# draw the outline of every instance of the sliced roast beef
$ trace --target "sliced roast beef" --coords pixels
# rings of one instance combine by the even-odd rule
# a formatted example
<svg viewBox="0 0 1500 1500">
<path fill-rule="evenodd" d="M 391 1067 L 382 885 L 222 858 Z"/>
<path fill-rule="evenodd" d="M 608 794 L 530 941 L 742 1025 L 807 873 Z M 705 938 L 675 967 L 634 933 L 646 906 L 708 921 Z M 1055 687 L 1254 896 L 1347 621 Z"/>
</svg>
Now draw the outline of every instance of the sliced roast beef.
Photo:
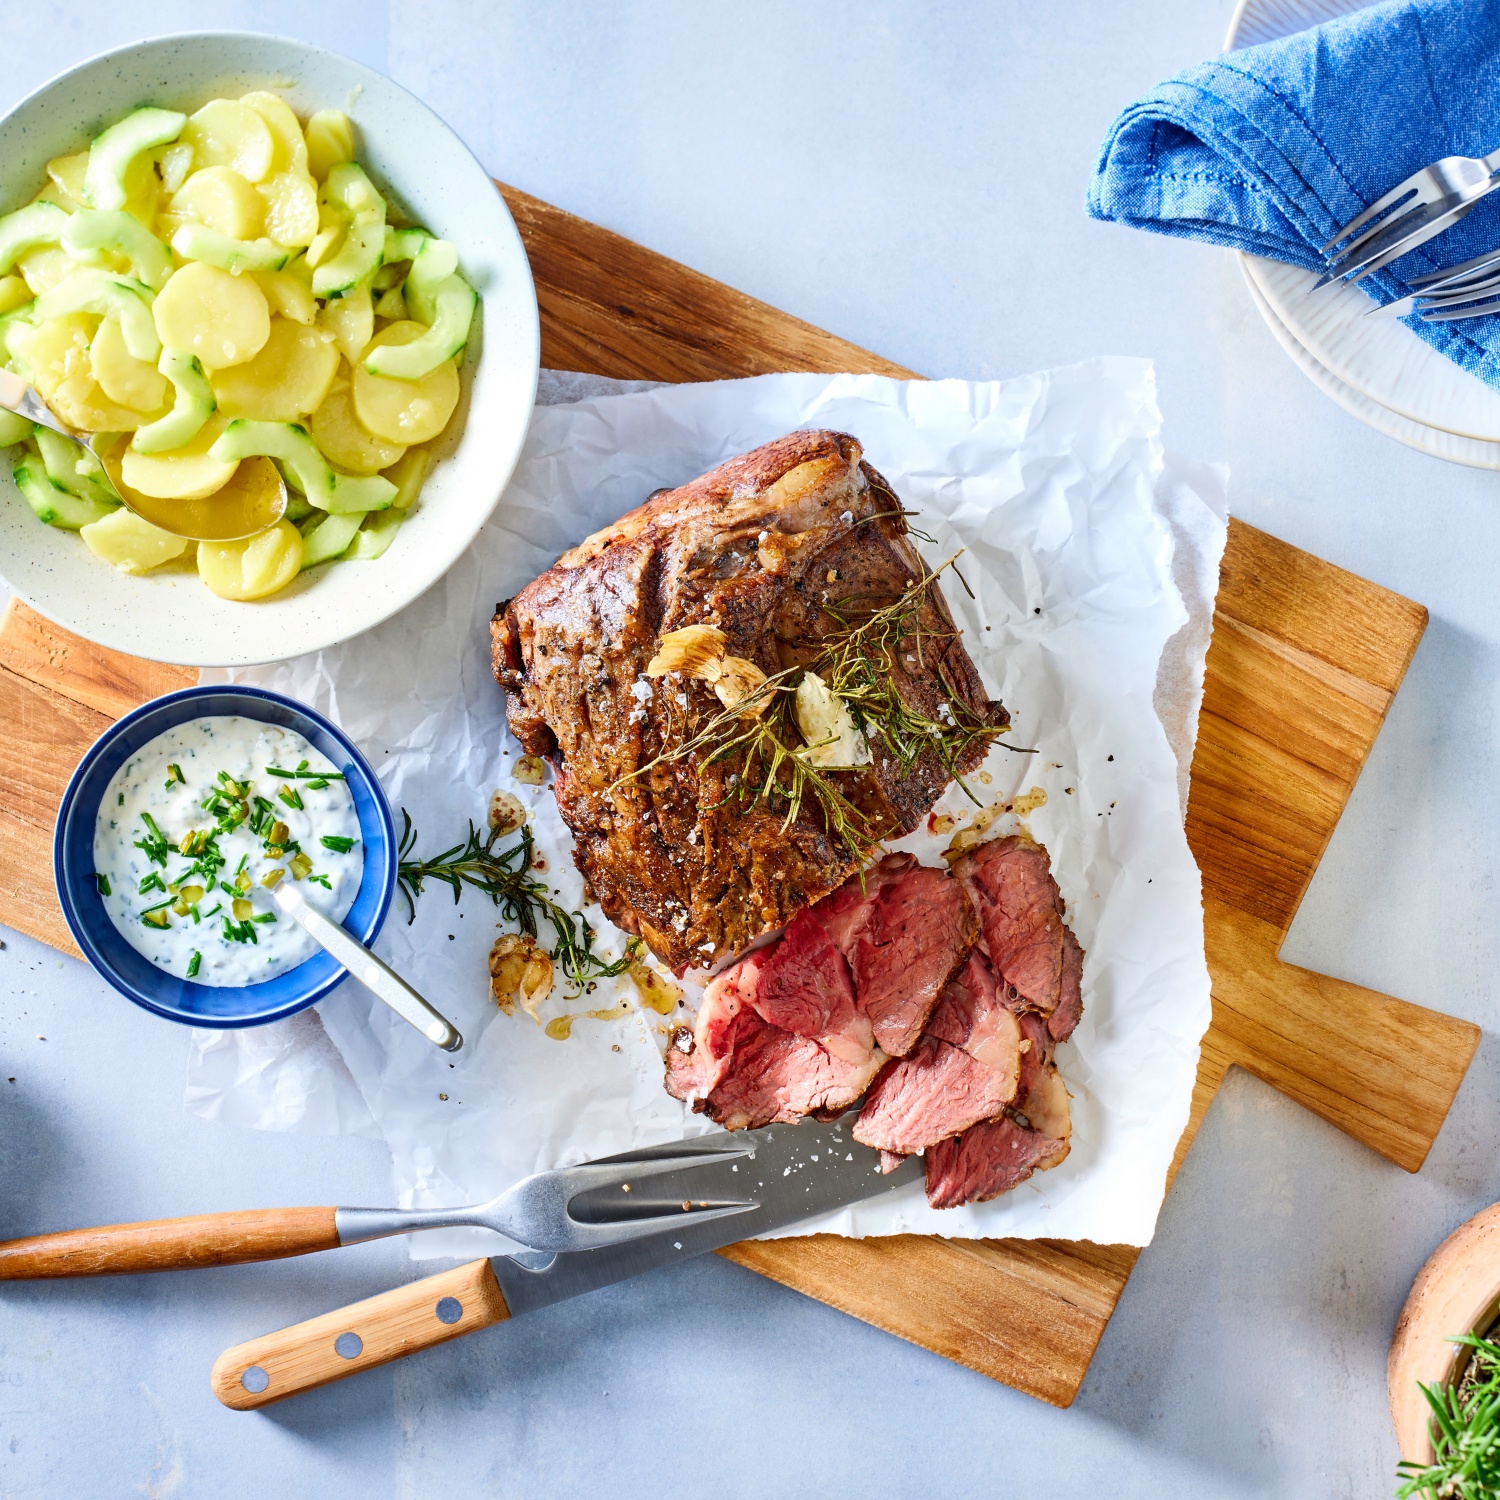
<svg viewBox="0 0 1500 1500">
<path fill-rule="evenodd" d="M 1057 1166 L 1069 1155 L 1071 1130 L 1070 1097 L 1050 1056 L 1051 1038 L 1035 1016 L 1027 1012 L 1019 1018 L 1029 1046 L 1022 1055 L 1022 1086 L 1015 1100 L 1000 1116 L 980 1123 L 931 1147 L 925 1154 L 926 1190 L 931 1207 L 944 1208 L 989 1200 L 1011 1190 L 1036 1172 Z"/>
<path fill-rule="evenodd" d="M 1022 1067 L 1022 1035 L 1017 1016 L 999 1001 L 993 979 L 982 957 L 972 956 L 959 979 L 948 985 L 921 1041 L 911 1056 L 889 1062 L 875 1083 L 854 1128 L 855 1139 L 888 1152 L 911 1155 L 999 1114 L 1016 1095 Z"/>
<path fill-rule="evenodd" d="M 1056 1151 L 1058 1143 L 1022 1126 L 1008 1115 L 975 1125 L 961 1135 L 939 1142 L 925 1154 L 926 1191 L 929 1204 L 935 1208 L 949 1208 L 994 1199 L 1025 1181 Z"/>
<path fill-rule="evenodd" d="M 1082 949 L 1064 921 L 1064 906 L 1045 850 L 1023 833 L 979 844 L 956 861 L 954 871 L 965 887 L 978 915 L 982 943 L 998 980 L 1019 999 L 1048 1018 L 1049 1031 L 1056 1041 L 1070 1036 L 1081 1014 Z"/>
<path fill-rule="evenodd" d="M 850 960 L 860 1006 L 870 1018 L 876 1041 L 887 1054 L 901 1058 L 913 1050 L 946 984 L 963 968 L 978 936 L 977 920 L 961 885 L 944 870 L 922 866 L 909 854 L 896 854 L 880 862 L 885 876 L 869 905 L 869 915 L 854 940 Z"/>
<path fill-rule="evenodd" d="M 870 1021 L 856 1006 L 855 988 L 845 958 L 834 945 L 825 929 L 805 911 L 790 923 L 781 941 L 759 958 L 750 976 L 742 977 L 739 983 L 749 1002 L 765 1022 L 797 1035 L 823 1039 L 825 1047 L 856 1067 L 866 1062 L 875 1043 Z"/>
<path fill-rule="evenodd" d="M 868 1027 L 846 1002 L 844 1015 L 836 1013 L 837 997 L 828 1014 L 844 1026 L 817 1037 L 770 1022 L 758 1008 L 763 987 L 771 990 L 770 1011 L 803 1024 L 815 1024 L 813 1003 L 786 999 L 790 977 L 802 963 L 777 965 L 775 954 L 759 949 L 715 979 L 708 987 L 692 1030 L 678 1028 L 667 1050 L 667 1090 L 730 1130 L 794 1121 L 813 1112 L 842 1113 L 861 1097 L 886 1058 L 870 1040 Z"/>
</svg>

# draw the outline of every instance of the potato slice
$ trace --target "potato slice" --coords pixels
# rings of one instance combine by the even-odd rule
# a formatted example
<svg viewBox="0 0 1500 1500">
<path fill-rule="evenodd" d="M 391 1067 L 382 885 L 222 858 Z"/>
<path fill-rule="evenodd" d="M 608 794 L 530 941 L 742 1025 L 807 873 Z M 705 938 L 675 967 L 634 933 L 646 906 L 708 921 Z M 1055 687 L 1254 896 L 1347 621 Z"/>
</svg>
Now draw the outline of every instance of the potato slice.
<svg viewBox="0 0 1500 1500">
<path fill-rule="evenodd" d="M 374 335 L 374 310 L 369 288 L 361 287 L 343 297 L 328 301 L 323 308 L 320 321 L 333 332 L 341 354 L 351 365 L 355 364 Z"/>
<path fill-rule="evenodd" d="M 377 437 L 360 423 L 354 410 L 349 380 L 346 373 L 335 381 L 323 402 L 313 414 L 311 425 L 312 436 L 323 455 L 338 468 L 360 475 L 372 474 L 397 462 L 406 453 L 404 447 Z"/>
<path fill-rule="evenodd" d="M 266 234 L 277 243 L 287 247 L 309 247 L 319 230 L 319 213 L 316 184 L 304 171 L 290 170 L 276 175 L 256 190 L 263 200 Z"/>
<path fill-rule="evenodd" d="M 266 298 L 272 312 L 301 324 L 312 325 L 317 317 L 317 304 L 311 290 L 310 276 L 300 275 L 295 267 L 298 263 L 278 271 L 252 273 Z"/>
<path fill-rule="evenodd" d="M 190 442 L 179 448 L 158 454 L 144 455 L 128 447 L 122 456 L 121 475 L 127 485 L 145 495 L 161 499 L 202 499 L 222 489 L 238 468 L 237 462 L 217 460 L 209 456 L 208 450 L 224 430 L 227 420 L 221 412 L 209 419 Z"/>
<path fill-rule="evenodd" d="M 175 224 L 185 220 L 192 220 L 236 239 L 253 239 L 261 233 L 264 219 L 264 202 L 254 187 L 241 174 L 221 164 L 194 172 L 171 198 L 168 211 Z"/>
<path fill-rule="evenodd" d="M 282 318 L 272 319 L 269 337 L 260 352 L 250 361 L 216 372 L 211 379 L 219 411 L 229 418 L 241 417 L 280 422 L 295 421 L 318 409 L 328 393 L 338 367 L 338 352 L 330 332 Z"/>
<path fill-rule="evenodd" d="M 239 102 L 251 108 L 265 120 L 273 136 L 274 150 L 270 171 L 274 173 L 296 170 L 306 172 L 308 159 L 306 143 L 297 117 L 285 100 L 270 92 L 256 91 L 242 96 Z"/>
<path fill-rule="evenodd" d="M 199 542 L 197 554 L 198 571 L 203 581 L 216 595 L 230 600 L 247 601 L 265 597 L 283 588 L 296 577 L 300 569 L 302 550 L 302 536 L 291 523 L 283 519 L 266 531 L 244 541 L 226 542 Z"/>
<path fill-rule="evenodd" d="M 251 275 L 236 276 L 203 262 L 192 262 L 177 270 L 152 304 L 158 334 L 166 347 L 195 354 L 209 371 L 227 368 L 253 359 L 265 345 L 270 333 L 270 314 L 265 295 Z"/>
<path fill-rule="evenodd" d="M 8 275 L 0 278 L 0 315 L 9 312 L 31 300 L 33 294 L 20 276 Z"/>
<path fill-rule="evenodd" d="M 45 321 L 40 327 L 32 328 L 17 324 L 9 329 L 8 340 L 30 371 L 31 382 L 48 401 L 63 382 L 71 377 L 93 377 L 88 352 L 93 335 L 95 318 L 85 313 L 72 313 Z"/>
<path fill-rule="evenodd" d="M 336 110 L 321 110 L 312 115 L 308 122 L 305 133 L 308 151 L 308 166 L 313 176 L 320 182 L 324 180 L 332 167 L 341 162 L 354 160 L 355 154 L 354 124 L 344 112 Z"/>
<path fill-rule="evenodd" d="M 90 346 L 90 359 L 94 376 L 106 398 L 139 413 L 155 413 L 168 403 L 171 395 L 169 383 L 155 365 L 135 358 L 127 348 L 120 325 L 116 319 L 107 317 L 102 320 Z"/>
<path fill-rule="evenodd" d="M 45 194 L 55 201 L 61 199 L 60 206 L 72 211 L 88 206 L 88 201 L 84 194 L 84 183 L 90 152 L 86 149 L 73 154 L 52 159 L 45 167 L 53 191 Z"/>
<path fill-rule="evenodd" d="M 144 573 L 182 555 L 189 545 L 189 541 L 159 528 L 122 507 L 102 518 L 81 528 L 79 533 L 91 551 L 123 572 L 134 575 Z"/>
<path fill-rule="evenodd" d="M 447 361 L 417 381 L 399 380 L 372 375 L 361 363 L 354 366 L 352 388 L 354 408 L 361 424 L 377 437 L 407 445 L 428 441 L 441 433 L 456 408 L 461 393 L 456 361 Z M 369 348 L 408 343 L 428 332 L 425 326 L 412 320 L 392 324 L 376 336 Z"/>
<path fill-rule="evenodd" d="M 67 252 L 57 245 L 44 245 L 33 249 L 18 259 L 16 267 L 34 296 L 38 296 L 58 285 L 79 269 Z"/>
<path fill-rule="evenodd" d="M 48 399 L 49 406 L 62 421 L 79 431 L 92 432 L 130 432 L 165 413 L 161 412 L 142 414 L 110 401 L 91 374 L 74 375 L 62 381 Z"/>
<path fill-rule="evenodd" d="M 193 147 L 196 161 L 203 167 L 223 166 L 230 167 L 251 183 L 261 182 L 270 174 L 275 152 L 275 140 L 266 119 L 248 104 L 223 98 L 211 101 L 190 117 L 179 139 Z"/>
</svg>

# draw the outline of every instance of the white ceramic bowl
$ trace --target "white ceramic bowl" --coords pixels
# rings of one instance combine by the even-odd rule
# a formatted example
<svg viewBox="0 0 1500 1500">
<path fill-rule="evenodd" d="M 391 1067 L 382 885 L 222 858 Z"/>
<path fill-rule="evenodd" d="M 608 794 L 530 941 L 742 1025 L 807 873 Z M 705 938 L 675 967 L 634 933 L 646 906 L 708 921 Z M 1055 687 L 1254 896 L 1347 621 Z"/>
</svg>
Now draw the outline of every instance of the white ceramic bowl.
<svg viewBox="0 0 1500 1500">
<path fill-rule="evenodd" d="M 457 244 L 461 269 L 481 293 L 482 308 L 463 366 L 464 397 L 415 510 L 382 559 L 314 568 L 273 598 L 248 604 L 221 600 L 186 571 L 128 577 L 94 557 L 76 535 L 38 523 L 0 462 L 0 573 L 15 592 L 52 620 L 102 645 L 140 656 L 188 665 L 244 665 L 284 659 L 347 639 L 392 616 L 436 581 L 465 550 L 495 506 L 519 455 L 533 404 L 539 363 L 539 318 L 528 260 L 505 203 L 477 159 L 434 113 L 395 83 L 355 62 L 300 42 L 247 33 L 193 33 L 143 41 L 88 60 L 36 90 L 0 120 L 0 212 L 28 201 L 45 182 L 45 161 L 82 148 L 101 128 L 143 103 L 191 111 L 214 96 L 273 89 L 303 118 L 318 108 L 345 108 L 359 127 L 359 160 L 414 221 Z"/>
</svg>

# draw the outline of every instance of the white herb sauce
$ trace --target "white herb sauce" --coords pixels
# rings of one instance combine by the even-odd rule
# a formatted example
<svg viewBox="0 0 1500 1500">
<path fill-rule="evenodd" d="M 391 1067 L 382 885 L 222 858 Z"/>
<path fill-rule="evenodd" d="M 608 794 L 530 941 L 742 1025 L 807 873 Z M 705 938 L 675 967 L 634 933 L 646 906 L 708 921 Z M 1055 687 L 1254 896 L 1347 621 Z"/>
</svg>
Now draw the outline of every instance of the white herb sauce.
<svg viewBox="0 0 1500 1500">
<path fill-rule="evenodd" d="M 264 879 L 294 881 L 306 900 L 337 921 L 350 909 L 361 883 L 364 851 L 351 793 L 333 764 L 296 732 L 242 717 L 208 717 L 182 724 L 154 738 L 121 767 L 107 789 L 96 822 L 94 855 L 101 896 L 110 918 L 132 947 L 168 973 L 211 986 L 238 986 L 270 979 L 300 964 L 320 950 L 298 924 L 278 913 Z M 273 775 L 270 768 L 301 774 Z"/>
</svg>

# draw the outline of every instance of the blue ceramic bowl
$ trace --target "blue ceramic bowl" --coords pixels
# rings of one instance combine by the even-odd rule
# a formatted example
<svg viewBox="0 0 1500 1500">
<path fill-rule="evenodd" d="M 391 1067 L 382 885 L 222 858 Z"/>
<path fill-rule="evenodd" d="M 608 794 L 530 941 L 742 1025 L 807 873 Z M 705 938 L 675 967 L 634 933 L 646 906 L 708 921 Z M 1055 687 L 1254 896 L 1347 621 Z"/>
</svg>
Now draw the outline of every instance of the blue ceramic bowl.
<svg viewBox="0 0 1500 1500">
<path fill-rule="evenodd" d="M 54 875 L 61 906 L 72 935 L 94 968 L 121 994 L 153 1013 L 184 1024 L 223 1028 L 257 1025 L 283 1019 L 315 1003 L 343 979 L 345 971 L 332 957 L 320 951 L 292 970 L 260 983 L 234 987 L 214 987 L 176 978 L 155 966 L 124 939 L 106 912 L 95 883 L 94 834 L 101 800 L 117 770 L 137 751 L 164 731 L 199 717 L 241 716 L 300 733 L 345 774 L 360 824 L 364 859 L 361 886 L 342 925 L 367 946 L 380 930 L 394 894 L 399 856 L 390 809 L 371 766 L 341 730 L 307 707 L 278 694 L 254 687 L 196 686 L 157 698 L 119 721 L 94 743 L 73 775 L 62 800 L 54 838 Z"/>
</svg>

